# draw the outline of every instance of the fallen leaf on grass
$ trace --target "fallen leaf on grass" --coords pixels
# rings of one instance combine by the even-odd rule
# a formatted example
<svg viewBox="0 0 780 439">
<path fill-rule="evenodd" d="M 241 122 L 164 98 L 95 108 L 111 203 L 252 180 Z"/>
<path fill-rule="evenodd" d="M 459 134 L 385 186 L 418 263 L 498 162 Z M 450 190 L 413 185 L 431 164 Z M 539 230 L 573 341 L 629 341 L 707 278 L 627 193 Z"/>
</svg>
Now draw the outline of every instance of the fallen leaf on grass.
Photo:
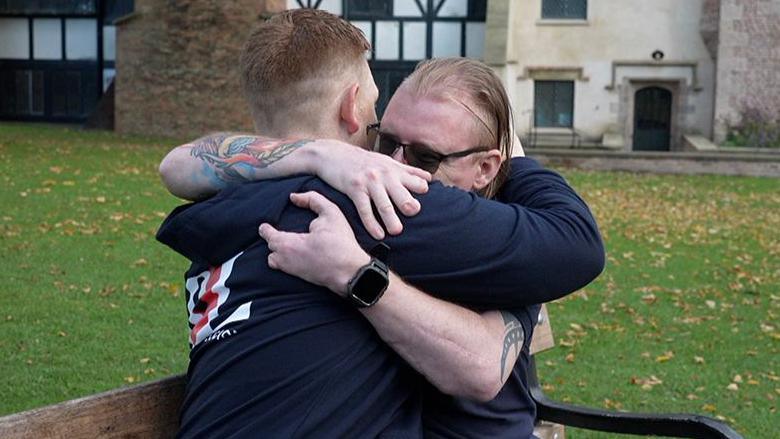
<svg viewBox="0 0 780 439">
<path fill-rule="evenodd" d="M 674 354 L 672 351 L 668 351 L 663 354 L 659 356 L 656 357 L 655 361 L 661 363 L 666 362 L 674 358 Z"/>
<path fill-rule="evenodd" d="M 780 377 L 779 377 L 772 372 L 764 374 L 762 374 L 763 376 L 772 381 L 780 381 Z"/>
<path fill-rule="evenodd" d="M 632 377 L 630 381 L 631 384 L 638 385 L 644 390 L 652 390 L 653 387 L 662 384 L 664 382 L 654 375 L 652 375 L 648 378 L 642 378 Z"/>
<path fill-rule="evenodd" d="M 641 300 L 648 305 L 652 305 L 653 304 L 657 301 L 657 297 L 653 294 L 648 294 L 643 296 L 642 296 Z"/>
</svg>

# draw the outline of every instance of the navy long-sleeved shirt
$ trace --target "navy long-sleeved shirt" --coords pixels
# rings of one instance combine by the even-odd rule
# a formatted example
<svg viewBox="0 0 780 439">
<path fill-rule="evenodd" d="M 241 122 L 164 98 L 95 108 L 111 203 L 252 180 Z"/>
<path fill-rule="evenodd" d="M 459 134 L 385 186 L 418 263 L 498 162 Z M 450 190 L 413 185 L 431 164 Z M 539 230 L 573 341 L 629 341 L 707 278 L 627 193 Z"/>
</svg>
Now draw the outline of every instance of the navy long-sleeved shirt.
<svg viewBox="0 0 780 439">
<path fill-rule="evenodd" d="M 268 246 L 257 235 L 257 225 L 266 221 L 285 231 L 305 232 L 314 214 L 289 204 L 288 193 L 317 190 L 339 205 L 355 231 L 359 243 L 368 250 L 376 243 L 362 227 L 351 201 L 315 177 L 297 177 L 229 188 L 213 199 L 176 209 L 161 227 L 157 238 L 194 262 L 187 274 L 187 296 L 190 318 L 192 350 L 187 392 L 182 412 L 182 436 L 252 434 L 347 436 L 414 436 L 420 433 L 417 377 L 379 338 L 358 312 L 327 291 L 267 267 Z M 389 266 L 410 283 L 435 296 L 477 309 L 513 309 L 555 299 L 582 287 L 600 273 L 605 260 L 598 230 L 586 205 L 558 174 L 542 169 L 530 159 L 514 159 L 512 173 L 500 197 L 506 205 L 434 183 L 427 194 L 418 196 L 423 210 L 414 217 L 404 219 L 404 233 L 384 240 L 391 248 Z M 442 401 L 425 409 L 432 422 L 446 421 L 454 401 Z"/>
</svg>

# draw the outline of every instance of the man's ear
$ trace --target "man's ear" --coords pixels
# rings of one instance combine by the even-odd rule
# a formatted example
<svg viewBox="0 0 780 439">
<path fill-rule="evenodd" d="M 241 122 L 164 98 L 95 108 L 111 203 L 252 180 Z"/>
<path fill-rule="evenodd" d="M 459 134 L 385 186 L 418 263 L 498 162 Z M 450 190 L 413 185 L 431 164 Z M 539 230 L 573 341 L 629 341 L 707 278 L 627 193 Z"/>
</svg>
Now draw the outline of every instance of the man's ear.
<svg viewBox="0 0 780 439">
<path fill-rule="evenodd" d="M 493 149 L 482 155 L 478 160 L 477 164 L 478 166 L 477 175 L 474 181 L 473 188 L 475 191 L 479 191 L 487 187 L 496 176 L 503 160 L 501 153 L 498 149 Z"/>
<path fill-rule="evenodd" d="M 349 135 L 351 135 L 361 129 L 358 108 L 358 102 L 357 97 L 360 87 L 358 83 L 354 83 L 347 90 L 342 97 L 342 100 L 340 106 L 340 121 L 345 127 Z"/>
</svg>

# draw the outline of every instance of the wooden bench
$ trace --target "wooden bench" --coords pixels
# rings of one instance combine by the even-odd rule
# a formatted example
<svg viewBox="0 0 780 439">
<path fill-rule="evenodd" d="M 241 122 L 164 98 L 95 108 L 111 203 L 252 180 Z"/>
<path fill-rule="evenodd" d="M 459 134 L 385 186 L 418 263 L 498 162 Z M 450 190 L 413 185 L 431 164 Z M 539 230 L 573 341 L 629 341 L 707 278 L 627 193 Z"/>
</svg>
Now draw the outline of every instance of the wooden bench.
<svg viewBox="0 0 780 439">
<path fill-rule="evenodd" d="M 184 395 L 185 376 L 179 375 L 168 378 L 110 391 L 0 418 L 0 439 L 32 438 L 173 438 L 178 426 L 178 411 Z M 549 400 L 542 391 L 537 378 L 535 364 L 532 356 L 529 374 L 529 385 L 538 409 L 536 434 L 543 439 L 564 439 L 563 425 L 609 432 L 643 435 L 702 438 L 722 438 L 737 439 L 742 437 L 725 424 L 711 418 L 697 415 L 617 413 L 563 404 Z M 532 355 L 555 346 L 546 307 L 543 307 L 531 346 Z"/>
</svg>

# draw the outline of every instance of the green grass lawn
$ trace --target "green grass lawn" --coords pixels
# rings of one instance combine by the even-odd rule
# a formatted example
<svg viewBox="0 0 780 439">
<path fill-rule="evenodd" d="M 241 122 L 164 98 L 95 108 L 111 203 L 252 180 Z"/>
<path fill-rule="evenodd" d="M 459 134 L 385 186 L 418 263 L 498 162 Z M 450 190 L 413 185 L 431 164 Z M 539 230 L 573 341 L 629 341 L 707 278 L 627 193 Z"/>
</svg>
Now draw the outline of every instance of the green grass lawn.
<svg viewBox="0 0 780 439">
<path fill-rule="evenodd" d="M 540 375 L 550 396 L 577 404 L 622 410 L 692 412 L 725 418 L 747 437 L 770 437 L 778 426 L 780 315 L 780 180 L 710 176 L 655 176 L 562 169 L 563 173 L 589 202 L 601 226 L 608 252 L 607 269 L 595 283 L 550 307 L 558 347 L 539 356 Z M 0 276 L 0 396 L 0 415 L 184 371 L 187 363 L 187 328 L 181 282 L 186 261 L 154 240 L 154 232 L 166 213 L 180 202 L 162 189 L 155 166 L 175 141 L 122 136 L 40 125 L 0 124 L 0 201 L 0 244 L 8 264 Z M 604 436 L 570 429 L 569 438 Z"/>
</svg>

